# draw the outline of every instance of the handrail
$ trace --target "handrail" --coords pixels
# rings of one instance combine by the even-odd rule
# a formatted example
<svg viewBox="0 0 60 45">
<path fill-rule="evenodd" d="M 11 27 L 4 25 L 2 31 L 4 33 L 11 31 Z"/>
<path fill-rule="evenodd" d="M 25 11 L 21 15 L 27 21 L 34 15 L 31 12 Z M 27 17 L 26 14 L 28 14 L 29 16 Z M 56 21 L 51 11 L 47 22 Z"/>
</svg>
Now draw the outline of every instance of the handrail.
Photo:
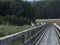
<svg viewBox="0 0 60 45">
<path fill-rule="evenodd" d="M 60 26 L 59 26 L 55 23 L 54 22 L 55 29 L 57 36 L 59 42 L 60 44 Z"/>
<path fill-rule="evenodd" d="M 8 36 L 2 37 L 0 39 L 0 45 L 34 45 L 35 43 L 39 38 L 37 37 L 40 37 L 42 34 L 44 30 L 40 30 L 44 28 L 41 27 L 46 26 L 46 24 L 42 24 L 42 25 L 29 29 L 28 29 L 24 31 L 13 34 Z"/>
</svg>

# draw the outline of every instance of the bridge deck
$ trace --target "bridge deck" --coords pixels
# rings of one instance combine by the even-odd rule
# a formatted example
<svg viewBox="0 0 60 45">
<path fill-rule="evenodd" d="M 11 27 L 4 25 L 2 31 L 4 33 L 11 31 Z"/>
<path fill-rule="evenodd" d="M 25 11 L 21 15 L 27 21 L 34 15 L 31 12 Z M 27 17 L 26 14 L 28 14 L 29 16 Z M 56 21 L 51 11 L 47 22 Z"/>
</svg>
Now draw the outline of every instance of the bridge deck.
<svg viewBox="0 0 60 45">
<path fill-rule="evenodd" d="M 39 44 L 40 45 L 59 45 L 56 35 L 55 31 L 53 26 L 50 27 L 46 30 L 48 30 L 43 37 Z"/>
</svg>

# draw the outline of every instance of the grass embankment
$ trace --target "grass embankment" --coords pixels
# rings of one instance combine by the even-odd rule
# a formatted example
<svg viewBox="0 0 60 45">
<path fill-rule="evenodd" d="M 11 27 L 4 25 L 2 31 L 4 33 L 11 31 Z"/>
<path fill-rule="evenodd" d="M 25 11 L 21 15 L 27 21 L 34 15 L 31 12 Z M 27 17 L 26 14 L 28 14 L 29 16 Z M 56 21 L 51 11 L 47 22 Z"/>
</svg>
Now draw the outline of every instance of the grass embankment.
<svg viewBox="0 0 60 45">
<path fill-rule="evenodd" d="M 6 25 L 0 25 L 0 37 L 6 36 L 11 34 L 23 31 L 27 29 L 32 28 L 32 26 L 28 25 L 22 26 L 18 26 Z"/>
<path fill-rule="evenodd" d="M 36 19 L 36 21 L 40 23 L 41 22 L 46 22 L 51 23 L 55 22 L 60 23 L 60 19 Z"/>
</svg>

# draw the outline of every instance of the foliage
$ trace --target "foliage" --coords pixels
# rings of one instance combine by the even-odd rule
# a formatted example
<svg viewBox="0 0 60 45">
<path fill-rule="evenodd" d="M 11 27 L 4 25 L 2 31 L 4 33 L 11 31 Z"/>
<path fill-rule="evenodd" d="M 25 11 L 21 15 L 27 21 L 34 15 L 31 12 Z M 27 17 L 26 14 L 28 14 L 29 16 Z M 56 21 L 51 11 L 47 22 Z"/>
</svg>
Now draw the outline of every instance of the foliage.
<svg viewBox="0 0 60 45">
<path fill-rule="evenodd" d="M 35 19 L 38 18 L 42 18 L 46 19 L 51 18 L 60 18 L 60 1 L 54 0 L 49 1 L 49 0 L 42 1 L 32 2 L 34 3 L 30 2 L 25 2 L 21 0 L 16 0 L 12 1 L 13 0 L 9 1 L 0 1 L 0 16 L 1 16 L 0 20 L 0 24 L 8 24 L 6 23 L 13 25 L 19 25 L 30 24 L 31 20 L 33 22 L 35 22 Z"/>
<path fill-rule="evenodd" d="M 30 24 L 30 23 L 33 19 L 34 18 L 34 14 L 33 11 L 34 13 L 34 8 L 33 7 L 30 3 L 21 1 L 19 0 L 14 0 L 13 2 L 11 1 L 0 1 L 0 16 L 3 18 L 0 18 L 0 24 L 8 24 L 6 23 L 13 25 L 19 25 Z"/>
<path fill-rule="evenodd" d="M 26 29 L 32 28 L 33 27 L 29 25 L 19 26 L 7 25 L 1 25 L 0 28 L 0 37 L 9 35 L 15 33 L 23 31 Z"/>
<path fill-rule="evenodd" d="M 59 14 L 60 10 L 60 1 L 54 0 L 52 1 L 43 1 L 37 2 L 35 6 L 36 8 L 35 7 L 36 11 L 36 17 L 39 18 L 45 18 L 43 19 L 50 18 L 60 18 L 60 12 Z"/>
</svg>

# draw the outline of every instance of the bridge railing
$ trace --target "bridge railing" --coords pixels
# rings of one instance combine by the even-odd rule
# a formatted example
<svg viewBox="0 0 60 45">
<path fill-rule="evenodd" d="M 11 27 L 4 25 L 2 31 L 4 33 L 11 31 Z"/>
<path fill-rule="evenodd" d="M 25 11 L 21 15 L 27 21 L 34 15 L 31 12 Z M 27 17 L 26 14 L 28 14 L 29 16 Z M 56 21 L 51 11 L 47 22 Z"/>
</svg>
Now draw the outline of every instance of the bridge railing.
<svg viewBox="0 0 60 45">
<path fill-rule="evenodd" d="M 60 26 L 59 26 L 55 23 L 54 22 L 55 29 L 57 36 L 59 42 L 60 44 Z"/>
<path fill-rule="evenodd" d="M 38 26 L 27 30 L 25 31 L 16 33 L 8 36 L 2 37 L 0 39 L 0 45 L 35 45 L 36 42 L 41 36 L 44 32 L 44 28 L 46 27 L 46 24 L 45 24 Z"/>
</svg>

